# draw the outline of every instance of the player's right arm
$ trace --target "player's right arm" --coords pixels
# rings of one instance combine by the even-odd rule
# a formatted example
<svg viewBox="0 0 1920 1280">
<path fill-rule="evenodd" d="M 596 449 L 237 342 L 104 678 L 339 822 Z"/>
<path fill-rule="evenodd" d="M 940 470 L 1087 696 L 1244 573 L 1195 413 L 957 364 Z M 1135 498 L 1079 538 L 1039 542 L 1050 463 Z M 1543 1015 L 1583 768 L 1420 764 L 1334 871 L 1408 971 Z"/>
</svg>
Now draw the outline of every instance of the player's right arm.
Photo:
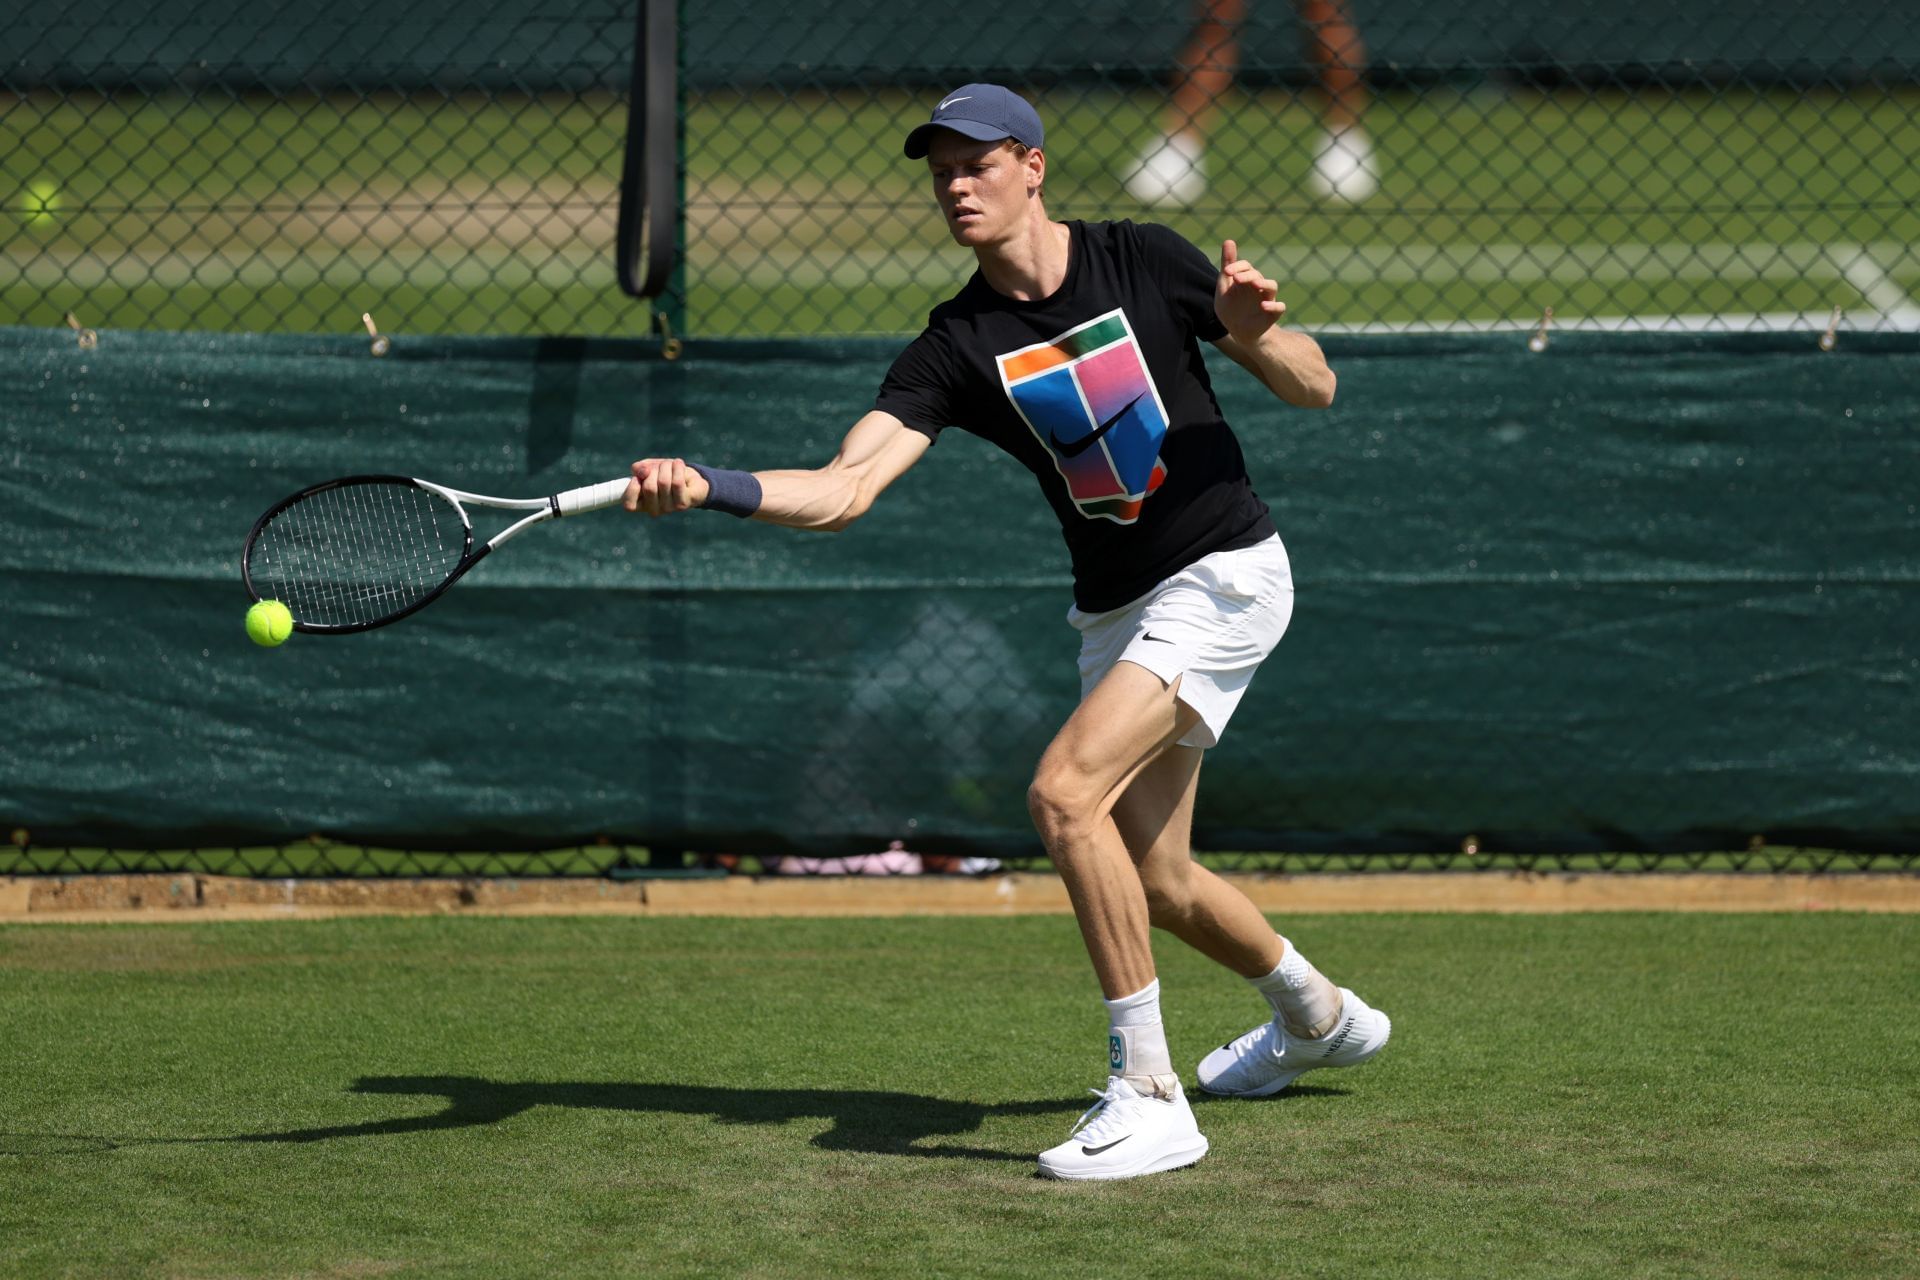
<svg viewBox="0 0 1920 1280">
<path fill-rule="evenodd" d="M 752 514 L 755 519 L 794 528 L 840 532 L 868 510 L 875 498 L 916 462 L 932 443 L 928 436 L 910 428 L 894 415 L 876 410 L 864 415 L 847 434 L 834 458 L 821 468 L 806 470 L 775 470 L 752 473 L 760 488 L 759 504 Z M 624 502 L 627 510 L 658 516 L 703 506 L 709 495 L 708 481 L 680 458 L 646 458 L 634 463 Z"/>
</svg>

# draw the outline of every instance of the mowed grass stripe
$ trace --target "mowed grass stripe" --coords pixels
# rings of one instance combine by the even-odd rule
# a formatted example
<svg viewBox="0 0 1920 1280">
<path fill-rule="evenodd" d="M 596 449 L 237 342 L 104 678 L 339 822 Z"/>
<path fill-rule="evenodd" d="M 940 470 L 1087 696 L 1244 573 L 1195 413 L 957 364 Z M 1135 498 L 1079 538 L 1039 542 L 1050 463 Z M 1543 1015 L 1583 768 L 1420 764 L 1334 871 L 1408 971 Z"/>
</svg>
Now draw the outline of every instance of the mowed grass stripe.
<svg viewBox="0 0 1920 1280">
<path fill-rule="evenodd" d="M 1912 917 L 1316 917 L 1294 931 L 1309 956 L 1395 1017 L 1395 1042 L 1377 1062 L 1266 1102 L 1199 1102 L 1214 1154 L 1190 1171 L 1126 1184 L 1061 1186 L 1031 1178 L 1032 1154 L 1062 1138 L 1100 1072 L 1103 1022 L 1078 936 L 1067 918 L 889 921 L 381 920 L 289 925 L 0 928 L 0 1271 L 8 1274 L 1085 1275 L 1909 1275 L 1919 1273 L 1920 1045 Z M 1259 1002 L 1235 979 L 1169 943 L 1160 963 L 1171 1036 L 1181 1067 L 1258 1017 Z"/>
</svg>

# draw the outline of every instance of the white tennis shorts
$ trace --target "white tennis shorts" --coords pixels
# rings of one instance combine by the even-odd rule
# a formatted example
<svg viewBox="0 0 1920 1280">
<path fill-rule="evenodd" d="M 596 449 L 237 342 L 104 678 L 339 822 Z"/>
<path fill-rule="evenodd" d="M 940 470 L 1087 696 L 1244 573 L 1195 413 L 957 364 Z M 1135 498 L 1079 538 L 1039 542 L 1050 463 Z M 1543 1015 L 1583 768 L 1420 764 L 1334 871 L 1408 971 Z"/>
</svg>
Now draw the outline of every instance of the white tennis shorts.
<svg viewBox="0 0 1920 1280">
<path fill-rule="evenodd" d="M 1067 619 L 1083 636 L 1079 664 L 1083 700 L 1118 661 L 1126 660 L 1148 669 L 1169 685 L 1180 678 L 1179 700 L 1197 712 L 1201 719 L 1180 744 L 1204 748 L 1215 746 L 1259 665 L 1271 653 L 1287 629 L 1293 611 L 1294 591 L 1289 559 L 1278 535 L 1251 547 L 1211 554 L 1162 582 L 1139 599 L 1119 609 L 1091 614 L 1071 607 Z"/>
</svg>

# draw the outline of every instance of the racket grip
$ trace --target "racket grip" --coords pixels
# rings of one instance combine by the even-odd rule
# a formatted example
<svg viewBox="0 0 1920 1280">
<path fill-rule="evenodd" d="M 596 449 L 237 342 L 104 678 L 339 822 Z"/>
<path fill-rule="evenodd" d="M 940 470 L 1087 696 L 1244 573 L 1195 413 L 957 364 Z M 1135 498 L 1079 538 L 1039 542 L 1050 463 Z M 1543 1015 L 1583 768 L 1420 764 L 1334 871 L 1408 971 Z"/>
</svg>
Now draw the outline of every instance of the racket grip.
<svg viewBox="0 0 1920 1280">
<path fill-rule="evenodd" d="M 563 517 L 596 510 L 617 504 L 622 500 L 629 481 L 624 478 L 564 491 L 554 496 L 553 502 L 559 516 Z"/>
</svg>

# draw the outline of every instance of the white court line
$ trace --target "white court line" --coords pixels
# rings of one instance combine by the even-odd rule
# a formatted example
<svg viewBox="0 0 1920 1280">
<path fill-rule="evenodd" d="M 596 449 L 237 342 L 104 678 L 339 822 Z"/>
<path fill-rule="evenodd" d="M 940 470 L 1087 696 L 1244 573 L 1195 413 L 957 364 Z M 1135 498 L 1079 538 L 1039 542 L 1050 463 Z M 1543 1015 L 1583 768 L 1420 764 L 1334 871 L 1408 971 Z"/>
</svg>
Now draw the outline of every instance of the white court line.
<svg viewBox="0 0 1920 1280">
<path fill-rule="evenodd" d="M 1863 245 L 1840 267 L 1844 277 L 1893 328 L 1905 330 L 1920 329 L 1920 304 L 1902 289 L 1875 257 L 1870 246 Z"/>
<path fill-rule="evenodd" d="M 1668 243 L 1664 244 L 1280 246 L 1246 250 L 1241 255 L 1295 284 L 1351 282 L 1359 272 L 1369 281 L 1398 284 L 1451 279 L 1490 283 L 1570 278 L 1613 282 L 1641 279 L 1654 272 L 1676 280 L 1806 277 L 1845 279 L 1873 298 L 1861 281 L 1869 281 L 1896 305 L 1912 304 L 1880 263 L 1907 258 L 1920 270 L 1920 251 L 1903 241 L 1856 243 Z M 556 247 L 541 245 L 529 252 L 507 241 L 479 247 L 416 245 L 336 249 L 326 254 L 297 251 L 275 242 L 233 247 L 225 255 L 248 260 L 229 266 L 230 278 L 253 284 L 284 276 L 350 269 L 383 281 L 438 262 L 449 275 L 483 279 L 505 270 L 525 275 L 561 270 L 612 275 L 611 246 L 577 240 Z M 770 246 L 753 251 L 740 276 L 747 282 L 851 287 L 959 280 L 968 269 L 964 253 L 948 247 L 816 249 Z M 104 276 L 132 264 L 151 272 L 171 271 L 184 277 L 223 260 L 220 251 L 197 256 L 170 250 L 151 255 L 135 247 L 108 254 L 85 253 L 61 262 L 47 252 L 13 249 L 0 256 L 36 281 L 51 271 L 90 267 Z M 707 275 L 717 251 L 693 245 L 689 268 Z M 726 258 L 730 266 L 745 255 L 733 250 Z"/>
<path fill-rule="evenodd" d="M 1317 249 L 1297 245 L 1245 253 L 1289 286 L 1365 282 L 1439 287 L 1458 281 L 1535 286 L 1587 282 L 1646 282 L 1655 275 L 1674 281 L 1756 281 L 1798 279 L 1843 282 L 1867 304 L 1861 309 L 1839 296 L 1848 328 L 1920 332 L 1920 304 L 1900 286 L 1884 263 L 1917 261 L 1914 246 L 1896 240 L 1861 243 L 1541 245 L 1364 245 Z M 286 251 L 280 244 L 233 251 L 245 261 L 171 251 L 150 255 L 134 250 L 60 258 L 42 251 L 0 253 L 0 285 L 17 280 L 48 291 L 120 284 L 236 283 L 252 289 L 279 283 L 297 288 L 378 289 L 414 285 L 427 276 L 462 287 L 548 288 L 576 285 L 613 289 L 612 248 L 577 240 L 530 256 L 512 247 L 343 249 L 324 256 Z M 945 248 L 816 252 L 769 248 L 735 278 L 753 287 L 781 283 L 803 288 L 926 287 L 938 292 L 958 282 L 966 266 L 964 254 Z M 1829 312 L 1556 318 L 1554 328 L 1659 331 L 1825 329 Z M 1310 325 L 1315 332 L 1460 332 L 1530 327 L 1538 316 Z M 697 245 L 689 269 L 700 284 L 719 285 Z"/>
<path fill-rule="evenodd" d="M 1643 282 L 1654 276 L 1675 280 L 1849 279 L 1846 266 L 1861 259 L 1920 262 L 1912 245 L 1892 240 L 1864 243 L 1793 242 L 1781 244 L 1711 243 L 1522 245 L 1431 245 L 1272 246 L 1243 249 L 1242 255 L 1287 284 L 1307 286 L 1365 281 L 1399 285 L 1463 280 L 1476 283 L 1568 281 Z M 849 287 L 872 284 L 890 287 L 954 280 L 967 264 L 950 249 L 844 250 L 837 253 L 769 245 L 742 269 L 748 282 Z"/>
<path fill-rule="evenodd" d="M 1831 311 L 1814 312 L 1744 313 L 1706 313 L 1639 317 L 1617 316 L 1564 317 L 1556 314 L 1548 334 L 1566 331 L 1677 333 L 1824 332 Z M 1530 320 L 1465 318 L 1444 322 L 1431 321 L 1332 323 L 1309 326 L 1307 331 L 1316 334 L 1397 334 L 1418 336 L 1453 333 L 1511 333 L 1528 336 L 1538 328 L 1539 317 Z M 1849 327 L 1855 331 L 1902 330 L 1882 317 L 1871 323 L 1853 323 Z"/>
</svg>

